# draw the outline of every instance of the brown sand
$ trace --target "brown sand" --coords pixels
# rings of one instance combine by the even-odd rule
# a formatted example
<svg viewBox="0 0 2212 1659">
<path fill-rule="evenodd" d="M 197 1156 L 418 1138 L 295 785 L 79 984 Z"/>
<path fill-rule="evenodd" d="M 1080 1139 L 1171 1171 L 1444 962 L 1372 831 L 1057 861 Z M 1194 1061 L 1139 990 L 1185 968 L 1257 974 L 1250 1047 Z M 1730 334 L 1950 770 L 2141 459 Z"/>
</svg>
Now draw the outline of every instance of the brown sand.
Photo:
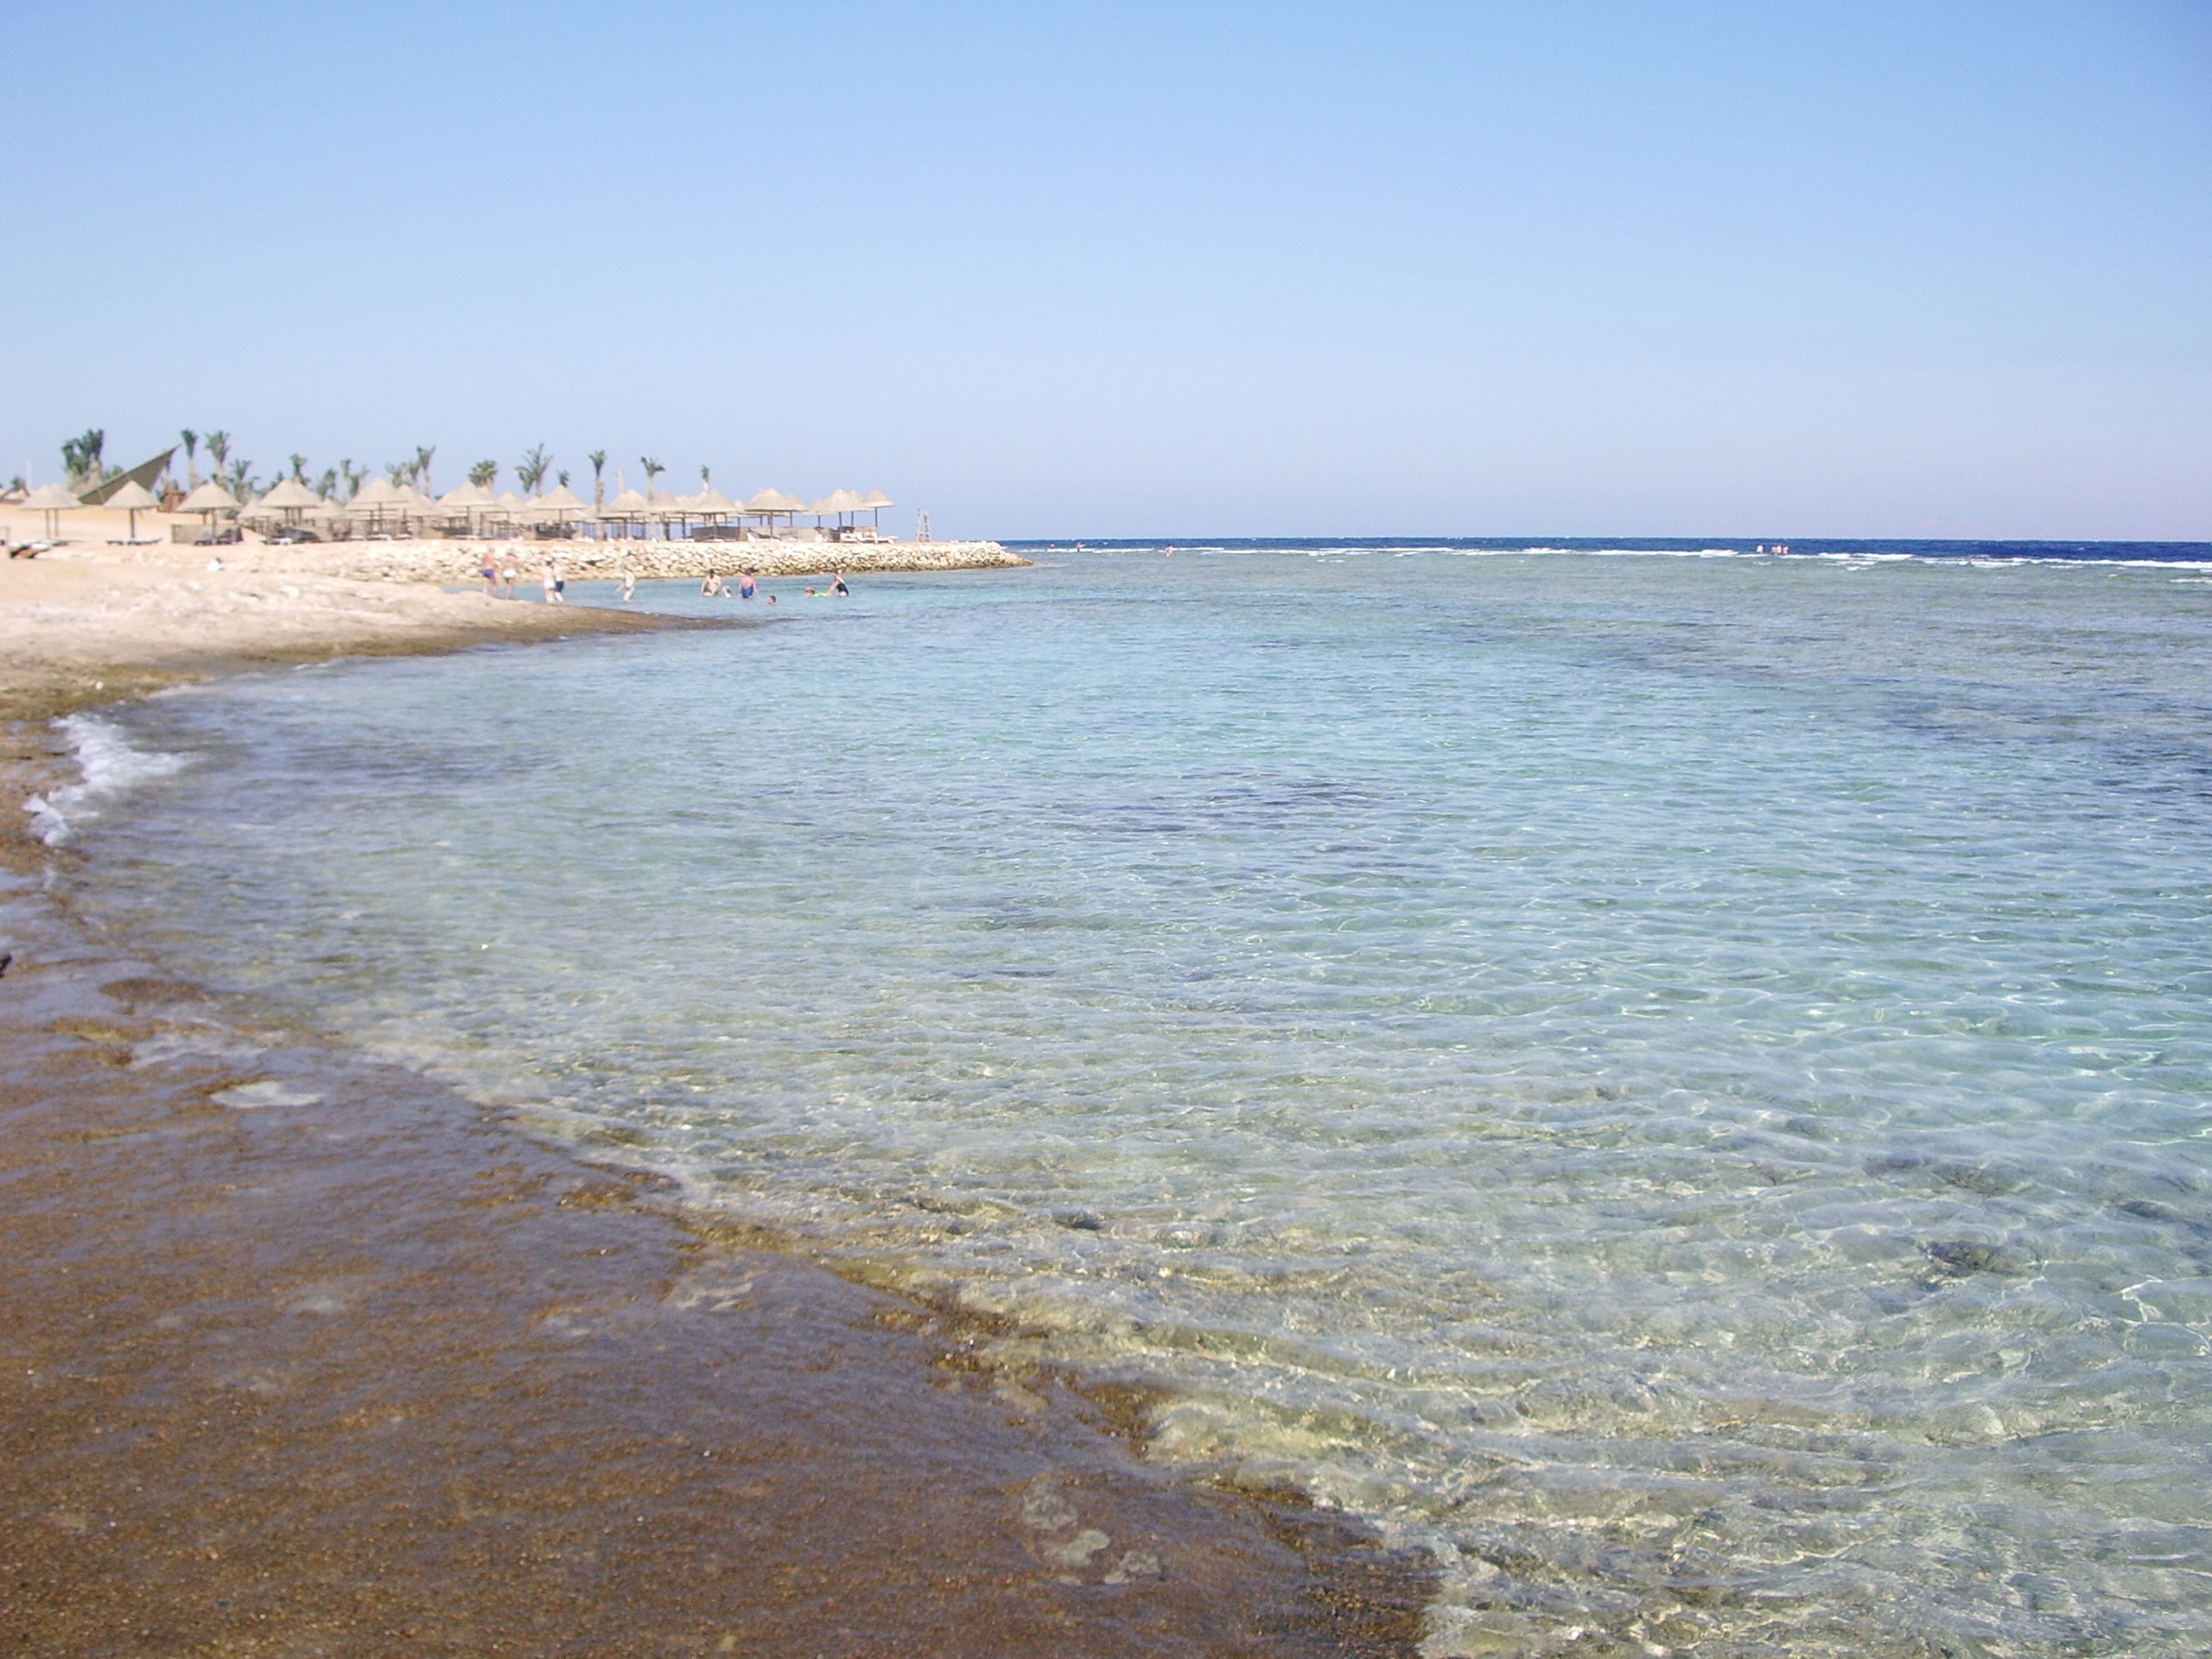
<svg viewBox="0 0 2212 1659">
<path fill-rule="evenodd" d="M 63 1655 L 1375 1655 L 1409 1653 L 1428 1579 L 1422 1568 L 1294 1502 L 1212 1489 L 1141 1461 L 1140 1402 L 1089 1396 L 1061 1378 L 981 1366 L 975 1330 L 757 1242 L 703 1236 L 638 1175 L 585 1167 L 524 1138 L 435 1085 L 170 981 L 73 919 L 46 855 L 9 817 L 0 897 L 0 1175 L 7 1294 L 0 1310 L 0 1651 Z M 35 714 L 237 660 L 330 650 L 335 638 L 209 628 L 136 649 L 125 630 L 18 688 L 0 713 Z M 435 649 L 485 637 L 432 611 L 373 639 Z M 16 754 L 37 755 L 43 728 L 17 725 Z"/>
</svg>

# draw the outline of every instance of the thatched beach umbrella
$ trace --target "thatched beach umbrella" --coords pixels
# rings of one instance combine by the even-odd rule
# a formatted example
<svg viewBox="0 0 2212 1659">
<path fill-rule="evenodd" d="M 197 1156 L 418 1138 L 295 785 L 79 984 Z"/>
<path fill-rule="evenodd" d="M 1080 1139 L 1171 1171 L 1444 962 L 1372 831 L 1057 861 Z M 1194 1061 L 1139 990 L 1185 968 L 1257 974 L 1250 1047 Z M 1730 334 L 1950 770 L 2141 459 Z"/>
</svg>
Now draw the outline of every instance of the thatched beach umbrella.
<svg viewBox="0 0 2212 1659">
<path fill-rule="evenodd" d="M 528 515 L 538 522 L 566 524 L 588 520 L 592 516 L 592 509 L 565 486 L 557 486 L 555 489 L 535 499 L 527 505 Z"/>
<path fill-rule="evenodd" d="M 385 518 L 398 510 L 398 488 L 387 479 L 378 477 L 368 480 L 346 504 L 343 511 L 348 518 L 365 520 L 372 532 L 380 530 Z"/>
<path fill-rule="evenodd" d="M 58 539 L 57 515 L 60 512 L 77 509 L 82 505 L 76 495 L 60 484 L 50 484 L 32 491 L 21 505 L 24 509 L 43 512 L 47 519 L 47 540 Z"/>
<path fill-rule="evenodd" d="M 817 523 L 823 516 L 842 518 L 860 509 L 861 499 L 854 491 L 841 488 L 811 504 L 806 510 L 817 517 Z"/>
<path fill-rule="evenodd" d="M 772 531 L 778 516 L 788 517 L 806 510 L 806 505 L 771 487 L 763 490 L 746 502 L 743 511 L 748 515 L 766 518 Z"/>
<path fill-rule="evenodd" d="M 654 510 L 652 504 L 632 488 L 624 488 L 599 514 L 602 519 L 622 523 L 626 538 L 629 525 L 634 523 L 647 522 Z"/>
<path fill-rule="evenodd" d="M 395 504 L 402 513 L 402 529 L 410 528 L 413 522 L 418 520 L 427 523 L 437 512 L 437 501 L 410 483 L 395 486 Z"/>
<path fill-rule="evenodd" d="M 204 517 L 200 540 L 206 540 L 212 537 L 215 515 L 224 512 L 237 512 L 242 505 L 216 481 L 211 479 L 198 486 L 180 504 L 179 511 L 198 513 Z"/>
<path fill-rule="evenodd" d="M 252 504 L 251 511 L 257 513 L 279 514 L 286 525 L 296 525 L 302 511 L 326 505 L 322 497 L 296 480 L 288 479 L 282 481 Z"/>
<path fill-rule="evenodd" d="M 690 499 L 690 510 L 702 522 L 718 525 L 725 523 L 730 515 L 737 510 L 736 505 L 710 485 Z"/>
<path fill-rule="evenodd" d="M 860 508 L 871 512 L 872 524 L 880 525 L 879 513 L 881 509 L 895 505 L 894 502 L 879 489 L 872 489 L 861 499 Z"/>
<path fill-rule="evenodd" d="M 125 510 L 129 515 L 128 537 L 136 542 L 136 514 L 137 511 L 158 509 L 159 501 L 144 486 L 134 480 L 129 481 L 109 495 L 105 505 L 110 507 Z"/>
</svg>

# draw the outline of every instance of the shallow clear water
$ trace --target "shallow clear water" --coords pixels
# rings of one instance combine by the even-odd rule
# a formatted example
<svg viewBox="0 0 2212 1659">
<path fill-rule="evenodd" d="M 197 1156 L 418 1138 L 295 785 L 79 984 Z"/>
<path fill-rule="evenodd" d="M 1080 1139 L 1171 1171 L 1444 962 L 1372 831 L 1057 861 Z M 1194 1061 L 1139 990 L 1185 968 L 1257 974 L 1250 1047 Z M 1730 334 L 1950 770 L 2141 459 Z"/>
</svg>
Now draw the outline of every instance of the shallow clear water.
<svg viewBox="0 0 2212 1659">
<path fill-rule="evenodd" d="M 1048 1327 L 1060 1357 L 1173 1385 L 1160 1448 L 1300 1484 L 1437 1551 L 1447 1566 L 1440 1652 L 2196 1654 L 2212 1645 L 2212 580 L 2178 564 L 1183 550 L 1064 555 L 1033 571 L 867 579 L 850 602 L 785 598 L 762 627 L 287 673 L 155 701 L 128 716 L 131 742 L 194 760 L 80 830 L 110 907 L 186 969 L 255 990 L 690 1181 L 695 1194 Z M 671 587 L 658 603 L 736 613 Z"/>
</svg>

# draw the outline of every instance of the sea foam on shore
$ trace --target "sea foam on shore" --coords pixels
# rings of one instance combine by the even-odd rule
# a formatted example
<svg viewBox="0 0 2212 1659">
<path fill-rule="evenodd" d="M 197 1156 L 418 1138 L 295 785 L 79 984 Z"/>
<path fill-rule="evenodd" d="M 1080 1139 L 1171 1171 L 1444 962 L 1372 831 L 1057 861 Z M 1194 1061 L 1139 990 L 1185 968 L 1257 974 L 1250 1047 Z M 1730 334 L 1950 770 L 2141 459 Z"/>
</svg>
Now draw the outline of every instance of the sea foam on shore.
<svg viewBox="0 0 2212 1659">
<path fill-rule="evenodd" d="M 31 797 L 23 804 L 32 818 L 34 834 L 49 847 L 68 843 L 79 827 L 97 814 L 105 802 L 136 785 L 173 774 L 189 764 L 188 756 L 140 748 L 113 720 L 85 711 L 63 717 L 56 723 L 69 742 L 78 773 L 77 780 Z"/>
</svg>

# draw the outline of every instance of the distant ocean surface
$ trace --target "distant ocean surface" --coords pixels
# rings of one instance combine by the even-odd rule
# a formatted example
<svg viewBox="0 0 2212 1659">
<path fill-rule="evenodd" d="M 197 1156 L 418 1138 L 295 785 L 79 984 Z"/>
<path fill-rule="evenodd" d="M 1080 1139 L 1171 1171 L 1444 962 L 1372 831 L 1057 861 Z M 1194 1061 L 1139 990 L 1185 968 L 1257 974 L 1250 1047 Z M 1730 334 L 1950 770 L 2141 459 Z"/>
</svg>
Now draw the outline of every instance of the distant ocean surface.
<svg viewBox="0 0 2212 1659">
<path fill-rule="evenodd" d="M 792 1231 L 886 1274 L 1029 1321 L 1047 1358 L 1166 1388 L 1156 1452 L 1302 1486 L 1443 1562 L 1433 1653 L 2190 1656 L 2212 1645 L 2212 546 L 1796 543 L 1785 559 L 1738 543 L 1303 543 L 1034 544 L 1035 569 L 856 579 L 855 598 L 742 605 L 665 583 L 640 600 L 764 626 L 266 674 L 76 723 L 96 776 L 56 810 L 90 858 L 86 898 L 181 972 L 242 989 L 523 1110 L 543 1131 L 680 1176 L 697 1203 Z"/>
</svg>

